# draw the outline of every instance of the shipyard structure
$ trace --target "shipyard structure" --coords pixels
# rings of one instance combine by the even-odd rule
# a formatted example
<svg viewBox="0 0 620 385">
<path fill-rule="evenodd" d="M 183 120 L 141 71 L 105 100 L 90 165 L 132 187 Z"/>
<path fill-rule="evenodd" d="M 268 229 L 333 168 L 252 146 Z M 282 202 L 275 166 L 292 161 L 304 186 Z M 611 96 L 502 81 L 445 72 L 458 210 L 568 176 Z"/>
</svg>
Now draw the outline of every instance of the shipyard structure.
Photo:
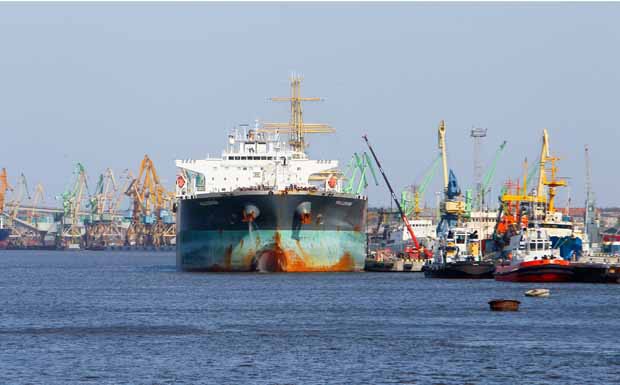
<svg viewBox="0 0 620 385">
<path fill-rule="evenodd" d="M 291 97 L 271 99 L 290 103 L 291 117 L 288 123 L 257 123 L 252 127 L 245 125 L 233 129 L 228 136 L 226 146 L 220 157 L 195 160 L 177 160 L 178 174 L 176 184 L 177 207 L 176 212 L 177 267 L 186 271 L 239 271 L 297 272 L 354 271 L 363 270 L 366 253 L 366 226 L 367 198 L 343 188 L 343 174 L 338 168 L 338 160 L 311 160 L 306 151 L 305 134 L 334 132 L 330 125 L 303 123 L 302 102 L 321 100 L 301 96 L 301 78 L 294 76 L 291 80 Z"/>
</svg>

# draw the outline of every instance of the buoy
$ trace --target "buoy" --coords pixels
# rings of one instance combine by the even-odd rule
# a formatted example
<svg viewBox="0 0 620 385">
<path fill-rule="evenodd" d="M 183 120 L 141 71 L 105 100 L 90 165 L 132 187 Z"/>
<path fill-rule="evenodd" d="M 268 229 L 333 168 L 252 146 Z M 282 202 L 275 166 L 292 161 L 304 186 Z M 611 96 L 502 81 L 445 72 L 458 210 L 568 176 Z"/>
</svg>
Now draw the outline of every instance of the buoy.
<svg viewBox="0 0 620 385">
<path fill-rule="evenodd" d="M 490 309 L 492 311 L 518 311 L 519 307 L 520 301 L 515 300 L 503 299 L 493 300 L 489 301 Z"/>
</svg>

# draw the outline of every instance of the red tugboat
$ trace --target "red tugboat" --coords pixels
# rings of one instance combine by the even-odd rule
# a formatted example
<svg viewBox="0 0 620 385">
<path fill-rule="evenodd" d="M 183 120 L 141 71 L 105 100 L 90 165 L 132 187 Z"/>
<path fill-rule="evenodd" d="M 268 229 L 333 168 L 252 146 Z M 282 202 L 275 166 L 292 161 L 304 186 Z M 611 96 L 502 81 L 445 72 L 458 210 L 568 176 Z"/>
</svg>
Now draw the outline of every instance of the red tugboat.
<svg viewBox="0 0 620 385">
<path fill-rule="evenodd" d="M 568 282 L 573 280 L 574 270 L 569 261 L 563 260 L 559 255 L 559 250 L 551 248 L 551 241 L 543 229 L 527 229 L 524 235 L 516 235 L 513 237 L 521 237 L 518 248 L 514 251 L 509 260 L 496 267 L 495 274 L 496 281 L 522 282 Z"/>
</svg>

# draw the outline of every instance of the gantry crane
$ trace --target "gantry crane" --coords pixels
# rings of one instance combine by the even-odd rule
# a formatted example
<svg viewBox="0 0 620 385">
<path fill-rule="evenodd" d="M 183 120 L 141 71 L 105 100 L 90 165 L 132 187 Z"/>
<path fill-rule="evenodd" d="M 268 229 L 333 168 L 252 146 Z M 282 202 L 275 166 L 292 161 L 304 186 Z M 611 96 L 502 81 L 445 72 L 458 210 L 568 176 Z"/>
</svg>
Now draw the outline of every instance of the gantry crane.
<svg viewBox="0 0 620 385">
<path fill-rule="evenodd" d="M 151 159 L 146 154 L 141 163 L 138 177 L 130 182 L 125 194 L 131 198 L 132 202 L 132 221 L 127 231 L 126 238 L 126 243 L 130 245 L 145 245 L 160 246 L 169 243 L 172 237 L 171 233 L 174 228 L 173 223 L 166 223 L 164 213 L 171 211 L 174 194 L 166 191 L 160 182 L 156 169 Z"/>
<path fill-rule="evenodd" d="M 111 210 L 114 198 L 118 189 L 115 177 L 112 169 L 107 168 L 99 177 L 95 190 L 91 198 L 90 203 L 91 213 L 96 216 L 96 220 L 111 220 Z"/>
<path fill-rule="evenodd" d="M 119 218 L 116 217 L 114 208 L 116 196 L 118 192 L 118 187 L 112 169 L 107 168 L 99 177 L 95 190 L 90 200 L 91 219 L 86 226 L 86 238 L 87 248 L 101 248 L 112 245 L 121 245 L 124 241 L 124 237 Z"/>
<path fill-rule="evenodd" d="M 80 222 L 80 211 L 84 200 L 89 198 L 86 170 L 82 164 L 78 162 L 75 166 L 73 174 L 75 178 L 73 184 L 61 196 L 63 203 L 63 216 L 61 237 L 60 242 L 62 247 L 67 248 L 79 248 L 83 246 L 82 241 L 83 226 Z"/>
</svg>

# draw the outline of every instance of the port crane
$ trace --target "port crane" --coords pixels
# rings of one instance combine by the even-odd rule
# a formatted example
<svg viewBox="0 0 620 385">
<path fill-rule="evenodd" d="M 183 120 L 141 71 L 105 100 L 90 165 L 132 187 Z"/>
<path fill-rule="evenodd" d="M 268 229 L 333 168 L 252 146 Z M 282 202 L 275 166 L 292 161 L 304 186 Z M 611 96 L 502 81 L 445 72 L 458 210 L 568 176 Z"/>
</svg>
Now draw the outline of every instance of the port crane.
<svg viewBox="0 0 620 385">
<path fill-rule="evenodd" d="M 18 218 L 18 214 L 22 205 L 24 198 L 31 199 L 29 192 L 27 180 L 24 174 L 22 172 L 18 180 L 17 187 L 13 191 L 14 195 L 15 195 L 9 204 L 9 214 L 10 218 L 14 221 Z"/>
<path fill-rule="evenodd" d="M 90 220 L 86 226 L 86 248 L 99 248 L 114 245 L 121 245 L 124 241 L 119 219 L 114 216 L 114 199 L 119 190 L 112 169 L 108 168 L 99 176 L 98 182 L 89 203 L 90 211 Z"/>
<path fill-rule="evenodd" d="M 507 143 L 505 139 L 496 151 L 492 161 L 487 171 L 483 177 L 483 180 L 481 186 L 480 193 L 477 197 L 476 196 L 477 200 L 474 206 L 481 209 L 485 204 L 486 194 L 490 192 L 490 185 L 492 181 L 495 174 L 497 168 L 498 162 L 502 154 Z"/>
<path fill-rule="evenodd" d="M 169 243 L 174 236 L 174 226 L 170 221 L 166 222 L 163 214 L 167 211 L 170 211 L 174 198 L 174 194 L 165 190 L 161 183 L 153 162 L 146 154 L 141 163 L 138 176 L 130 182 L 125 194 L 131 198 L 132 202 L 132 220 L 126 235 L 126 243 L 130 244 L 159 246 L 163 244 Z"/>
<path fill-rule="evenodd" d="M 354 153 L 352 158 L 349 163 L 347 174 L 350 174 L 349 183 L 345 186 L 344 191 L 346 193 L 353 193 L 359 196 L 368 185 L 366 174 L 367 170 L 370 170 L 376 186 L 378 186 L 378 180 L 370 158 L 365 151 L 361 155 Z M 356 188 L 355 183 L 358 170 L 360 174 L 359 181 Z"/>
<path fill-rule="evenodd" d="M 557 195 L 556 190 L 557 187 L 563 187 L 567 186 L 566 180 L 556 178 L 557 170 L 556 161 L 561 159 L 558 157 L 554 157 L 550 155 L 548 132 L 545 128 L 543 132 L 542 144 L 539 167 L 539 178 L 536 192 L 539 197 L 544 196 L 544 190 L 545 185 L 548 189 L 547 212 L 553 214 L 555 211 L 555 196 Z M 546 166 L 549 162 L 550 166 L 549 170 L 550 174 L 550 178 L 547 178 L 547 171 Z"/>
<path fill-rule="evenodd" d="M 37 206 L 40 202 L 40 201 L 44 200 L 45 195 L 45 191 L 43 185 L 39 182 L 35 187 L 32 202 L 32 206 L 29 217 L 29 222 L 36 226 L 38 221 L 36 214 L 37 210 Z"/>
<path fill-rule="evenodd" d="M 448 169 L 446 142 L 446 128 L 445 121 L 441 119 L 438 130 L 438 145 L 442 160 L 444 198 L 441 204 L 440 210 L 441 214 L 441 219 L 437 228 L 439 233 L 447 233 L 447 229 L 454 226 L 458 220 L 466 211 L 465 203 L 462 199 L 462 195 L 455 175 L 453 171 Z"/>
<path fill-rule="evenodd" d="M 386 184 L 390 192 L 391 196 L 397 207 L 400 215 L 412 240 L 414 245 L 413 253 L 419 257 L 422 252 L 426 258 L 431 256 L 430 252 L 421 248 L 416 236 L 411 225 L 408 220 L 404 212 L 384 171 L 376 154 L 367 137 L 367 135 L 363 135 L 362 137 L 365 141 L 376 163 L 378 168 L 381 173 Z"/>
<path fill-rule="evenodd" d="M 62 194 L 63 208 L 64 213 L 61 237 L 65 247 L 70 248 L 77 248 L 81 247 L 82 227 L 80 224 L 80 210 L 82 206 L 82 202 L 88 194 L 88 190 L 86 170 L 82 164 L 78 162 L 74 169 L 75 180 L 72 187 Z"/>
<path fill-rule="evenodd" d="M 11 191 L 13 190 L 11 186 L 8 182 L 7 173 L 5 168 L 4 167 L 0 173 L 0 214 L 2 214 L 4 210 L 5 201 L 6 193 L 7 191 Z"/>
<path fill-rule="evenodd" d="M 407 216 L 411 216 L 413 213 L 414 219 L 418 219 L 422 211 L 420 207 L 420 200 L 435 175 L 436 170 L 440 163 L 441 157 L 437 156 L 423 178 L 422 183 L 418 186 L 413 186 L 413 192 L 405 190 L 401 195 L 401 200 L 403 204 L 403 208 Z"/>
</svg>

